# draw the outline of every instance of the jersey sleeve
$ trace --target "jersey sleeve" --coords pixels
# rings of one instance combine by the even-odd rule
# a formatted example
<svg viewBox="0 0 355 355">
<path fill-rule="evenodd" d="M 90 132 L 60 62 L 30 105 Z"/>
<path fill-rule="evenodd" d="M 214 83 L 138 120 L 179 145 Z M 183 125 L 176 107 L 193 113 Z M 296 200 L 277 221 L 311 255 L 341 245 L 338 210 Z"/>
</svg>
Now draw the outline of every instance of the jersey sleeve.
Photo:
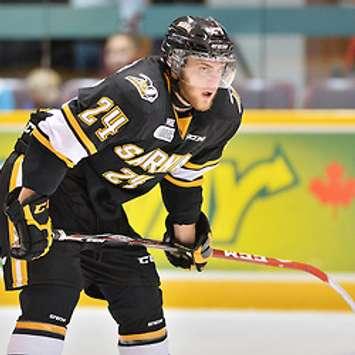
<svg viewBox="0 0 355 355">
<path fill-rule="evenodd" d="M 219 147 L 208 151 L 204 151 L 195 157 L 192 157 L 191 161 L 187 163 L 183 166 L 166 175 L 161 183 L 161 192 L 165 206 L 172 219 L 173 223 L 182 224 L 189 224 L 197 222 L 200 214 L 202 202 L 202 193 L 203 177 L 206 172 L 215 168 L 218 164 L 221 158 L 223 147 Z"/>
<path fill-rule="evenodd" d="M 23 164 L 23 185 L 41 194 L 50 195 L 56 190 L 68 169 L 73 167 L 82 159 L 94 154 L 103 149 L 114 139 L 119 135 L 129 138 L 126 128 L 130 121 L 121 105 L 129 106 L 122 90 L 113 77 L 109 77 L 92 87 L 79 90 L 78 97 L 64 104 L 60 110 L 54 109 L 48 111 L 48 116 L 39 121 L 32 133 L 32 139 Z M 133 134 L 132 130 L 128 130 Z"/>
</svg>

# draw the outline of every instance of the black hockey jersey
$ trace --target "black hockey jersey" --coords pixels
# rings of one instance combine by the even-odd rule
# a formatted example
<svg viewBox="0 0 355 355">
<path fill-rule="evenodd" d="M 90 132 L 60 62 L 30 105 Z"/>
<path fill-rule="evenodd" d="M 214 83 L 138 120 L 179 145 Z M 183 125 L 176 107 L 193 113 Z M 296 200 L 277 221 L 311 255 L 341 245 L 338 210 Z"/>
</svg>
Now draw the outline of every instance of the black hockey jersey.
<svg viewBox="0 0 355 355">
<path fill-rule="evenodd" d="M 202 202 L 201 189 L 204 173 L 217 165 L 227 142 L 235 133 L 240 125 L 242 109 L 239 97 L 233 89 L 219 89 L 210 110 L 203 112 L 193 111 L 186 117 L 179 117 L 172 103 L 171 94 L 171 82 L 164 65 L 157 56 L 141 60 L 108 77 L 92 87 L 80 89 L 78 97 L 64 104 L 61 110 L 50 110 L 51 115 L 39 123 L 32 135 L 32 141 L 23 164 L 23 185 L 41 194 L 50 195 L 61 185 L 70 179 L 84 185 L 90 200 L 99 215 L 114 215 L 116 206 L 147 192 L 160 182 L 165 205 L 176 223 L 191 223 L 197 220 Z"/>
</svg>

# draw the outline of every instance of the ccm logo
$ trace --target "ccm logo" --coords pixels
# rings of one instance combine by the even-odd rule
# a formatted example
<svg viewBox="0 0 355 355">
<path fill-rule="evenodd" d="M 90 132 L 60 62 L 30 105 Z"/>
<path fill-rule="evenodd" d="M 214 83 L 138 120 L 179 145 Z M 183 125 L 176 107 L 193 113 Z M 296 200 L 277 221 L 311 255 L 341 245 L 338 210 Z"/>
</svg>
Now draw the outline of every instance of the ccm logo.
<svg viewBox="0 0 355 355">
<path fill-rule="evenodd" d="M 152 263 L 154 263 L 154 260 L 152 256 L 150 255 L 145 255 L 147 256 L 140 257 L 138 258 L 138 262 L 141 264 L 147 264 L 151 262 Z"/>
<path fill-rule="evenodd" d="M 201 136 L 197 135 L 188 134 L 186 138 L 186 140 L 190 140 L 198 142 L 203 142 L 206 138 L 205 136 Z"/>
<path fill-rule="evenodd" d="M 233 251 L 225 251 L 224 254 L 228 257 L 232 257 L 238 259 L 254 261 L 262 263 L 267 263 L 267 258 L 263 256 L 259 256 L 251 254 L 235 252 Z"/>
</svg>

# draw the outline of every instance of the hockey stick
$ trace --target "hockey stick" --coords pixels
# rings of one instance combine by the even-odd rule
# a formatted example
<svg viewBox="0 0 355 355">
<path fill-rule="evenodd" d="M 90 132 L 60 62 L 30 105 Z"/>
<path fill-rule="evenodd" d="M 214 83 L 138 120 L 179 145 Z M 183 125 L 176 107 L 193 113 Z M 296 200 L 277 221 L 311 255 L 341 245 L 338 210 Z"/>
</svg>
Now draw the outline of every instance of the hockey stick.
<svg viewBox="0 0 355 355">
<path fill-rule="evenodd" d="M 280 259 L 276 258 L 225 250 L 216 249 L 212 249 L 212 258 L 221 259 L 268 266 L 303 271 L 313 275 L 320 280 L 326 283 L 336 291 L 350 307 L 353 312 L 355 312 L 355 303 L 350 295 L 334 280 L 325 273 L 316 267 L 306 263 Z M 103 243 L 115 245 L 121 245 L 140 246 L 178 253 L 193 253 L 193 249 L 177 244 L 172 245 L 165 242 L 146 238 L 142 238 L 138 239 L 118 234 L 104 234 L 96 235 L 74 234 L 67 235 L 63 230 L 55 230 L 53 234 L 53 239 L 60 241 L 71 241 L 91 243 Z"/>
</svg>

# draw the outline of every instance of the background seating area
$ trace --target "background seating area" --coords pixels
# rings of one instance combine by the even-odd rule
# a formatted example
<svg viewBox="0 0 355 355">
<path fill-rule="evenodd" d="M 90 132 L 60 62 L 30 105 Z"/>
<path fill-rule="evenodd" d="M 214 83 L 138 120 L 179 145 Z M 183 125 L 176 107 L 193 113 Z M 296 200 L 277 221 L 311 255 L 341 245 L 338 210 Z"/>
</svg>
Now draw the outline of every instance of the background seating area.
<svg viewBox="0 0 355 355">
<path fill-rule="evenodd" d="M 4 110 L 21 109 L 29 109 L 36 108 L 36 105 L 34 104 L 27 86 L 26 80 L 16 79 L 0 79 L 0 109 Z M 77 95 L 79 88 L 91 86 L 99 80 L 98 78 L 77 78 L 64 81 L 60 86 L 60 97 L 59 97 L 57 106 Z"/>
<path fill-rule="evenodd" d="M 253 79 L 246 80 L 239 85 L 236 85 L 236 89 L 240 95 L 245 108 L 294 108 L 295 88 L 290 82 L 272 81 L 257 78 Z"/>
<path fill-rule="evenodd" d="M 355 108 L 355 80 L 350 78 L 332 78 L 316 83 L 310 86 L 306 91 L 304 102 L 304 106 L 307 108 L 327 108 L 342 109 L 340 108 L 348 109 Z"/>
<path fill-rule="evenodd" d="M 281 81 L 272 81 L 259 78 L 247 79 L 235 86 L 241 97 L 245 108 L 277 108 L 281 109 L 286 108 L 335 108 L 351 109 L 355 108 L 355 78 L 332 78 L 317 82 L 308 86 L 301 95 L 300 104 L 295 104 L 296 89 L 291 82 Z M 27 88 L 25 80 L 14 78 L 0 78 L 0 109 L 30 109 L 34 106 Z M 60 88 L 60 97 L 58 104 L 62 103 L 76 96 L 79 88 L 91 86 L 95 84 L 100 78 L 86 77 L 88 78 L 75 78 L 67 80 L 61 83 Z"/>
</svg>

